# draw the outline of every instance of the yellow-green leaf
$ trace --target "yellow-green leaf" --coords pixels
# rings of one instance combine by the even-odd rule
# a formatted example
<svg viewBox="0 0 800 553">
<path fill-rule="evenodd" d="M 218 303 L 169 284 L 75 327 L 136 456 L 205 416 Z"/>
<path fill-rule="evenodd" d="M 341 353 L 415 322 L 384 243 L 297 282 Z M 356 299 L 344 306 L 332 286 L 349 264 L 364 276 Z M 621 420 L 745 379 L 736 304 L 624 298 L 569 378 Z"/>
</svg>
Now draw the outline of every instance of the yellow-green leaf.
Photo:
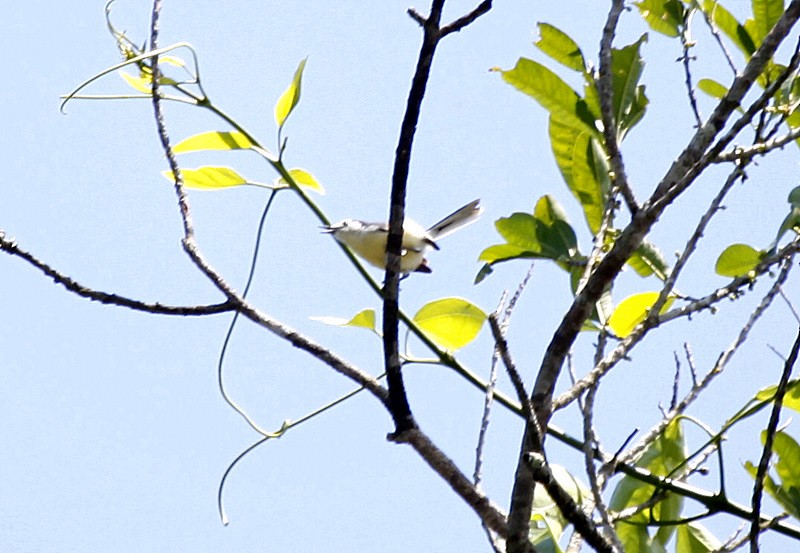
<svg viewBox="0 0 800 553">
<path fill-rule="evenodd" d="M 181 172 L 185 187 L 200 190 L 213 190 L 248 184 L 253 184 L 230 167 L 222 167 L 204 166 L 196 169 L 182 169 Z M 174 181 L 174 177 L 173 172 L 168 170 L 161 173 L 169 180 Z"/>
<path fill-rule="evenodd" d="M 723 544 L 703 526 L 695 521 L 691 523 L 678 525 L 676 536 L 675 550 L 684 553 L 708 553 L 719 550 Z"/>
<path fill-rule="evenodd" d="M 541 64 L 526 58 L 519 58 L 514 68 L 509 70 L 494 69 L 501 72 L 504 80 L 525 94 L 531 96 L 554 117 L 576 129 L 600 136 L 596 125 L 598 116 L 590 112 L 586 101 L 577 94 L 573 89 L 556 74 Z"/>
<path fill-rule="evenodd" d="M 307 59 L 303 59 L 300 63 L 289 86 L 277 101 L 275 108 L 275 117 L 278 128 L 282 127 L 288 117 L 300 99 L 302 75 Z"/>
<path fill-rule="evenodd" d="M 784 408 L 788 408 L 800 412 L 800 380 L 791 380 L 786 389 L 782 404 Z M 755 399 L 761 401 L 773 401 L 777 390 L 777 386 L 771 386 L 761 390 L 756 394 Z"/>
<path fill-rule="evenodd" d="M 325 190 L 312 174 L 305 170 L 300 168 L 289 169 L 288 172 L 296 184 L 299 186 L 307 188 L 321 195 L 325 195 Z M 278 177 L 272 185 L 276 188 L 284 188 L 289 186 L 289 182 L 284 177 Z"/>
<path fill-rule="evenodd" d="M 349 326 L 363 328 L 370 330 L 375 331 L 375 309 L 364 309 L 350 319 L 325 316 L 311 317 L 311 319 L 327 325 L 336 326 Z"/>
<path fill-rule="evenodd" d="M 459 298 L 452 297 L 433 301 L 423 306 L 412 319 L 428 337 L 444 349 L 452 351 L 462 348 L 476 337 L 487 317 L 486 313 L 469 301 Z"/>
<path fill-rule="evenodd" d="M 153 80 L 149 77 L 135 76 L 123 71 L 119 71 L 119 73 L 124 80 L 132 87 L 138 91 L 148 95 L 152 93 L 151 85 Z"/>
<path fill-rule="evenodd" d="M 760 263 L 763 253 L 745 244 L 733 244 L 727 248 L 722 252 L 717 260 L 715 267 L 716 273 L 722 276 L 734 278 L 747 275 L 751 271 Z"/>
<path fill-rule="evenodd" d="M 538 22 L 539 34 L 539 38 L 533 42 L 540 50 L 558 62 L 573 70 L 581 72 L 586 71 L 586 63 L 579 47 L 569 36 L 557 28 L 549 24 Z"/>
<path fill-rule="evenodd" d="M 644 321 L 653 305 L 660 294 L 659 292 L 647 292 L 632 295 L 626 298 L 619 304 L 612 314 L 608 322 L 609 325 L 616 335 L 622 338 L 627 337 L 637 325 Z M 668 310 L 674 301 L 674 297 L 669 297 L 661 309 L 660 313 L 662 314 Z"/>
<path fill-rule="evenodd" d="M 721 99 L 728 93 L 728 88 L 713 79 L 707 78 L 703 78 L 698 81 L 697 86 L 703 92 L 714 98 Z"/>
<path fill-rule="evenodd" d="M 226 132 L 214 131 L 210 131 L 188 137 L 177 144 L 173 147 L 174 153 L 178 154 L 190 152 L 212 150 L 222 150 L 249 149 L 253 144 L 243 133 L 236 131 Z"/>
</svg>

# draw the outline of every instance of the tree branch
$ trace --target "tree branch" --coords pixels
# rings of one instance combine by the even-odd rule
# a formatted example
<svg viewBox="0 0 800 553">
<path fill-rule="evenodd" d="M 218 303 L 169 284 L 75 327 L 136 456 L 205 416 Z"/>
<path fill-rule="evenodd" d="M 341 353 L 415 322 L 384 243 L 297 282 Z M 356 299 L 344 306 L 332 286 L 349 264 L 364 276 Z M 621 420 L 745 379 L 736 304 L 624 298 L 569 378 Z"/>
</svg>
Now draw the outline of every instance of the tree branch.
<svg viewBox="0 0 800 553">
<path fill-rule="evenodd" d="M 467 14 L 442 27 L 439 34 L 441 38 L 453 32 L 458 32 L 465 27 L 473 22 L 492 8 L 492 0 L 483 0 L 479 5 Z"/>
<path fill-rule="evenodd" d="M 507 536 L 507 526 L 506 515 L 481 492 L 474 485 L 442 451 L 431 441 L 429 437 L 417 428 L 393 436 L 392 441 L 399 443 L 408 443 L 424 459 L 429 466 L 447 482 L 450 486 L 473 510 L 481 519 L 485 526 L 502 536 Z"/>
<path fill-rule="evenodd" d="M 604 146 L 609 156 L 612 172 L 610 176 L 614 187 L 621 193 L 631 214 L 635 214 L 639 208 L 628 181 L 617 137 L 617 123 L 614 111 L 614 102 L 612 64 L 612 45 L 620 15 L 624 9 L 624 0 L 613 0 L 603 32 L 600 47 L 600 63 L 597 84 L 603 126 Z"/>
<path fill-rule="evenodd" d="M 89 288 L 81 284 L 42 261 L 32 254 L 18 247 L 16 242 L 5 237 L 4 233 L 0 230 L 0 250 L 13 256 L 23 259 L 49 277 L 56 283 L 65 287 L 67 291 L 74 293 L 78 296 L 105 304 L 115 305 L 153 314 L 188 316 L 200 316 L 234 311 L 236 304 L 230 300 L 217 304 L 190 306 L 172 306 L 159 303 L 149 303 Z"/>
<path fill-rule="evenodd" d="M 416 428 L 416 423 L 413 417 L 404 386 L 399 353 L 399 295 L 400 259 L 402 246 L 403 224 L 405 217 L 405 201 L 413 142 L 436 48 L 440 39 L 450 32 L 459 30 L 476 19 L 491 8 L 491 2 L 484 2 L 464 18 L 455 21 L 446 33 L 439 26 L 445 0 L 432 0 L 430 12 L 427 19 L 412 9 L 408 11 L 409 15 L 422 26 L 424 32 L 417 63 L 408 97 L 395 155 L 390 200 L 389 233 L 387 241 L 387 264 L 384 282 L 383 329 L 383 340 L 384 360 L 392 415 L 396 434 Z"/>
<path fill-rule="evenodd" d="M 648 201 L 633 215 L 631 220 L 579 292 L 555 332 L 547 348 L 538 373 L 531 398 L 536 412 L 543 424 L 548 423 L 552 409 L 552 395 L 565 358 L 593 307 L 607 286 L 618 274 L 629 257 L 640 244 L 668 205 L 693 182 L 699 173 L 695 169 L 705 153 L 800 16 L 800 0 L 793 0 L 759 47 L 704 125 L 699 129 L 656 188 Z M 533 493 L 521 467 L 524 455 L 531 450 L 535 438 L 527 430 L 523 439 L 509 515 L 509 553 L 525 552 Z M 606 28 L 612 33 L 615 23 L 614 9 L 618 9 L 619 0 L 614 1 Z M 609 31 L 604 31 L 605 38 Z"/>
<path fill-rule="evenodd" d="M 797 337 L 785 362 L 781 377 L 774 396 L 773 405 L 766 431 L 766 436 L 762 454 L 756 473 L 752 501 L 753 518 L 750 533 L 750 547 L 751 553 L 758 553 L 758 538 L 760 531 L 759 521 L 760 517 L 764 480 L 769 467 L 769 463 L 772 453 L 772 447 L 778 424 L 784 398 L 792 371 L 797 359 L 800 348 L 800 329 Z"/>
</svg>

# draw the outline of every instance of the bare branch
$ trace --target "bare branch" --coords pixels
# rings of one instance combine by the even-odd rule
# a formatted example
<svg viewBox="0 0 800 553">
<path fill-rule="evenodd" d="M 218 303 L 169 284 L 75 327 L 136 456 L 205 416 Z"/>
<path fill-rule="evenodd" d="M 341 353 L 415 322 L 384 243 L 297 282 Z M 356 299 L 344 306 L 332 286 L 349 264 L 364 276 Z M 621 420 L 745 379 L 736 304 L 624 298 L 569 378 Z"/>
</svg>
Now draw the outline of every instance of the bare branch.
<svg viewBox="0 0 800 553">
<path fill-rule="evenodd" d="M 622 195 L 632 216 L 638 211 L 639 207 L 629 185 L 617 137 L 617 121 L 615 120 L 612 66 L 612 45 L 620 15 L 624 9 L 624 0 L 613 0 L 603 32 L 600 47 L 600 63 L 597 84 L 603 127 L 604 145 L 610 159 L 612 173 L 611 178 L 613 185 Z"/>
<path fill-rule="evenodd" d="M 147 313 L 165 315 L 198 316 L 222 313 L 235 310 L 236 304 L 230 300 L 217 304 L 190 306 L 172 306 L 159 303 L 149 303 L 89 288 L 79 283 L 55 269 L 32 254 L 18 247 L 15 241 L 5 237 L 4 233 L 0 230 L 0 250 L 13 256 L 21 258 L 39 270 L 48 277 L 52 278 L 54 282 L 63 286 L 70 292 L 82 297 L 105 304 L 120 306 Z"/>
<path fill-rule="evenodd" d="M 730 151 L 719 154 L 711 163 L 720 163 L 752 158 L 757 155 L 763 155 L 777 149 L 781 149 L 786 145 L 797 140 L 800 136 L 800 126 L 785 134 L 753 145 L 748 147 L 737 147 Z"/>
<path fill-rule="evenodd" d="M 732 57 L 725 44 L 718 29 L 711 19 L 708 13 L 701 7 L 700 10 L 708 27 L 719 47 L 726 61 L 734 76 L 738 75 L 738 71 L 733 61 Z M 699 2 L 697 6 L 701 6 Z"/>
<path fill-rule="evenodd" d="M 391 412 L 397 434 L 416 428 L 417 424 L 413 417 L 405 390 L 401 368 L 399 350 L 399 280 L 406 192 L 413 142 L 429 77 L 433 59 L 439 40 L 449 33 L 459 30 L 476 19 L 491 8 L 491 2 L 484 2 L 464 18 L 457 20 L 445 32 L 439 27 L 445 0 L 432 0 L 429 16 L 424 17 L 412 9 L 408 11 L 409 15 L 422 26 L 424 32 L 416 67 L 407 101 L 395 155 L 390 199 L 389 232 L 387 240 L 387 263 L 383 291 L 383 341 L 384 361 L 390 398 Z"/>
<path fill-rule="evenodd" d="M 457 32 L 473 22 L 492 8 L 492 0 L 483 0 L 479 5 L 467 14 L 442 27 L 440 30 L 440 38 L 441 38 L 453 32 Z"/>
<path fill-rule="evenodd" d="M 689 53 L 694 43 L 689 36 L 689 28 L 688 24 L 683 30 L 680 35 L 681 42 L 683 50 L 683 54 L 680 59 L 683 66 L 688 99 L 694 116 L 697 128 L 702 125 L 702 117 L 699 110 L 691 72 L 691 62 L 692 58 Z"/>
<path fill-rule="evenodd" d="M 408 443 L 425 460 L 428 465 L 448 483 L 451 487 L 478 515 L 486 526 L 504 538 L 507 534 L 507 523 L 505 514 L 480 491 L 470 481 L 444 453 L 419 429 L 416 428 L 399 434 L 394 435 L 391 439 L 397 443 Z"/>
</svg>

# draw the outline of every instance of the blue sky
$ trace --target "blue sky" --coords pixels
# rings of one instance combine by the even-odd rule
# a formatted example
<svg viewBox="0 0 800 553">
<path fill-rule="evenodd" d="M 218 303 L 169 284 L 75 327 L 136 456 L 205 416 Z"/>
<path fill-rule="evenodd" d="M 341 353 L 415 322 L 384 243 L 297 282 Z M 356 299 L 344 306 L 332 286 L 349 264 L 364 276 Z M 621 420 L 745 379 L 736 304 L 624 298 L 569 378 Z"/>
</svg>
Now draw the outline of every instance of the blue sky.
<svg viewBox="0 0 800 553">
<path fill-rule="evenodd" d="M 0 368 L 4 377 L 0 392 L 0 543 L 7 552 L 43 551 L 488 551 L 478 520 L 408 449 L 385 442 L 392 423 L 377 402 L 361 396 L 251 453 L 232 473 L 224 494 L 230 525 L 223 528 L 216 509 L 216 490 L 226 466 L 257 437 L 223 401 L 216 386 L 216 361 L 230 315 L 195 318 L 159 317 L 101 305 L 70 295 L 20 260 L 0 258 Z M 40 258 L 89 287 L 147 300 L 176 304 L 213 303 L 221 298 L 181 252 L 179 218 L 148 101 L 73 101 L 61 115 L 58 97 L 119 58 L 103 20 L 103 1 L 16 3 L 6 8 L 1 53 L 6 81 L 0 107 L 6 130 L 0 137 L 6 174 L 0 206 L 0 228 Z M 421 35 L 401 2 L 194 2 L 167 0 L 163 10 L 161 44 L 190 41 L 199 54 L 205 89 L 215 102 L 274 148 L 273 106 L 301 59 L 308 56 L 301 102 L 287 126 L 289 164 L 311 170 L 328 191 L 318 202 L 331 218 L 384 219 L 396 139 Z M 604 16 L 599 2 L 499 2 L 488 15 L 439 46 L 417 135 L 409 185 L 408 214 L 428 224 L 480 196 L 487 211 L 480 222 L 441 243 L 442 251 L 431 255 L 432 275 L 415 275 L 403 282 L 403 305 L 412 313 L 428 300 L 461 295 L 492 311 L 504 289 L 514 289 L 528 268 L 523 262 L 506 264 L 480 286 L 473 285 L 479 251 L 498 240 L 491 221 L 516 211 L 530 211 L 539 195 L 553 193 L 583 232 L 580 211 L 562 183 L 546 142 L 546 112 L 487 70 L 512 66 L 520 55 L 544 59 L 532 46 L 537 20 L 563 28 L 594 59 Z M 267 312 L 312 336 L 371 373 L 380 373 L 381 343 L 368 332 L 324 327 L 310 316 L 349 316 L 379 302 L 299 201 L 283 193 L 271 214 L 251 300 Z M 636 427 L 646 428 L 659 418 L 658 405 L 669 401 L 674 351 L 692 342 L 700 368 L 707 368 L 730 341 L 758 297 L 753 293 L 742 302 L 661 333 L 611 376 L 598 400 L 598 420 L 612 450 Z M 265 427 L 275 429 L 350 390 L 352 385 L 271 335 L 244 321 L 236 330 L 226 363 L 226 380 L 233 396 Z M 769 244 L 786 209 L 785 196 L 796 184 L 797 151 L 793 147 L 753 168 L 713 227 L 680 287 L 695 296 L 726 283 L 712 272 L 716 255 L 729 243 Z M 640 198 L 653 187 L 692 132 L 676 43 L 650 32 L 644 78 L 651 104 L 647 117 L 624 143 L 630 178 Z M 470 474 L 483 396 L 446 369 L 421 364 L 406 371 L 411 402 L 421 425 Z M 235 287 L 243 287 L 265 191 L 252 188 L 216 193 L 190 192 L 200 248 Z M 765 346 L 787 350 L 794 332 L 786 309 L 782 306 L 753 333 L 749 348 L 695 414 L 715 425 L 738 409 L 755 389 L 776 380 L 781 363 Z M 554 327 L 570 300 L 568 284 L 558 270 L 540 262 L 515 316 L 509 340 L 525 377 L 531 378 Z M 498 407 L 493 414 L 486 457 L 485 489 L 506 509 L 521 428 L 521 422 Z M 666 215 L 652 238 L 670 258 L 719 180 L 716 172 Z M 181 156 L 182 166 L 232 165 L 257 181 L 272 181 L 270 169 L 252 155 L 216 153 Z M 167 105 L 167 125 L 174 140 L 205 130 L 228 130 L 209 114 L 186 106 Z M 150 2 L 117 0 L 113 21 L 140 44 L 148 33 Z M 741 479 L 738 463 L 756 457 L 756 425 L 734 436 L 727 456 Z M 486 331 L 461 354 L 468 366 L 485 376 L 492 351 Z M 729 78 L 713 50 L 699 49 L 698 74 Z M 634 12 L 624 15 L 618 44 L 629 44 L 647 30 Z M 89 92 L 126 93 L 123 80 L 113 74 L 93 85 Z M 581 457 L 553 444 L 557 462 L 579 469 Z M 620 287 L 620 296 L 654 286 L 630 275 Z M 473 9 L 469 1 L 448 1 L 445 20 Z M 578 434 L 576 415 L 563 413 L 554 422 Z M 587 350 L 593 338 L 585 337 L 576 346 Z M 631 394 L 631 383 L 649 383 Z"/>
</svg>

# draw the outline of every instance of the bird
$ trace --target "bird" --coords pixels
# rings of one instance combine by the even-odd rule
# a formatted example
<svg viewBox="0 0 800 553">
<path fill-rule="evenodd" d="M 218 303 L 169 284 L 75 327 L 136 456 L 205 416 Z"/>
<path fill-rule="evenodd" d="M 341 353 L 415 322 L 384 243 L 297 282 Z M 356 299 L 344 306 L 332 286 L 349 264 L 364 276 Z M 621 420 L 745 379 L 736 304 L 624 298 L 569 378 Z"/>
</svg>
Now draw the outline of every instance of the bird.
<svg viewBox="0 0 800 553">
<path fill-rule="evenodd" d="M 467 204 L 427 229 L 410 219 L 404 219 L 400 268 L 400 272 L 407 275 L 412 272 L 431 273 L 432 269 L 428 265 L 425 255 L 427 251 L 440 249 L 436 241 L 476 221 L 483 211 L 479 199 Z M 387 261 L 387 244 L 389 227 L 388 223 L 369 222 L 352 219 L 345 219 L 322 228 L 324 233 L 330 234 L 340 243 L 347 247 L 360 257 L 375 267 L 385 269 Z"/>
</svg>

